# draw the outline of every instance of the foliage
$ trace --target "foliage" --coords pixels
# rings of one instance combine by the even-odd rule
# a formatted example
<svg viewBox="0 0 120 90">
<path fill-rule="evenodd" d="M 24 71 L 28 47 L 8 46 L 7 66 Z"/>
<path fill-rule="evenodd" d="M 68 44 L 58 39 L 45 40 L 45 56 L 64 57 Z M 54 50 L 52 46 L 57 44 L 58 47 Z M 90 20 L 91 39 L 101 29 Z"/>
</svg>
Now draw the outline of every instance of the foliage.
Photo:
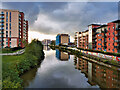
<svg viewBox="0 0 120 90">
<path fill-rule="evenodd" d="M 22 81 L 20 77 L 20 75 L 27 71 L 36 66 L 40 63 L 41 63 L 44 58 L 43 46 L 41 42 L 37 40 L 33 40 L 25 49 L 25 53 L 22 55 L 14 56 L 10 56 L 13 57 L 11 58 L 16 60 L 13 60 L 9 59 L 10 61 L 7 63 L 5 59 L 7 59 L 9 58 L 4 58 L 3 61 L 3 73 L 2 71 L 3 79 L 3 86 L 1 87 L 6 88 L 18 88 L 22 87 Z"/>
</svg>

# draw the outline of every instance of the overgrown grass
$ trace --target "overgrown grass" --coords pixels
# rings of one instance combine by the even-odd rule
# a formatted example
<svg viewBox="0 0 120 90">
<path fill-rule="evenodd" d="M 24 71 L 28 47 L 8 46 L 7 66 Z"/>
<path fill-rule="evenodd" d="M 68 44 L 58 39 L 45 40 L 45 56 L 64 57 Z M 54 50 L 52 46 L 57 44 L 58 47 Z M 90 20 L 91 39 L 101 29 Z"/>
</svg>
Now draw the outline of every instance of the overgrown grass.
<svg viewBox="0 0 120 90">
<path fill-rule="evenodd" d="M 34 67 L 35 67 L 39 64 L 41 63 L 44 58 L 43 46 L 41 42 L 37 40 L 33 40 L 25 49 L 25 53 L 21 55 L 13 56 L 3 56 L 2 63 L 3 63 L 2 76 L 3 81 L 1 82 L 3 82 L 2 84 L 3 86 L 1 87 L 6 88 L 22 88 L 22 81 L 20 77 L 20 75 Z"/>
</svg>

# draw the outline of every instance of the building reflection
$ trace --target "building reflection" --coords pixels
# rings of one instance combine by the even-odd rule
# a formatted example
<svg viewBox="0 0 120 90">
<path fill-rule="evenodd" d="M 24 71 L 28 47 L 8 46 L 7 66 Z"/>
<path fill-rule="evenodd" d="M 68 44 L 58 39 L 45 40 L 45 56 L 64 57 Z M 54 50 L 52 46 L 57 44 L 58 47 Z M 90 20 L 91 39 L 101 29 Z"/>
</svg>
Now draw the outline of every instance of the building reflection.
<svg viewBox="0 0 120 90">
<path fill-rule="evenodd" d="M 44 46 L 44 48 L 43 49 L 47 51 L 51 50 L 50 49 L 50 47 L 48 46 Z"/>
<path fill-rule="evenodd" d="M 56 56 L 59 60 L 64 61 L 68 61 L 70 59 L 70 55 L 68 53 L 60 51 L 57 49 L 56 50 Z"/>
<path fill-rule="evenodd" d="M 116 69 L 112 69 L 105 66 L 90 62 L 83 58 L 84 57 L 79 58 L 75 56 L 74 57 L 74 64 L 76 69 L 81 70 L 81 72 L 85 74 L 85 75 L 88 79 L 88 83 L 92 85 L 92 86 L 97 85 L 101 86 L 99 87 L 102 88 L 120 88 L 120 71 L 119 71 Z"/>
</svg>

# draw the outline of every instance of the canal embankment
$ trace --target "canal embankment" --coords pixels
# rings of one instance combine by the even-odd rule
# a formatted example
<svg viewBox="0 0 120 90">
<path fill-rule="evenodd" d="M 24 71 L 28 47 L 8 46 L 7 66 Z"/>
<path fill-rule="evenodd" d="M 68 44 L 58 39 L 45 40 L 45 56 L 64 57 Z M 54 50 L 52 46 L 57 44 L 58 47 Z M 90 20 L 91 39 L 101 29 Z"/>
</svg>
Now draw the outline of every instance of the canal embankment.
<svg viewBox="0 0 120 90">
<path fill-rule="evenodd" d="M 3 56 L 2 61 L 2 86 L 4 88 L 22 88 L 22 79 L 20 77 L 21 75 L 30 70 L 30 69 L 35 67 L 43 61 L 44 57 L 43 46 L 41 42 L 37 40 L 33 40 L 31 43 L 26 46 L 24 54 L 11 56 Z"/>
<path fill-rule="evenodd" d="M 100 62 L 110 65 L 117 66 L 115 67 L 120 67 L 120 58 L 119 54 L 116 54 L 112 55 L 111 53 L 107 54 L 108 53 L 104 54 L 99 52 L 100 51 L 96 52 L 95 51 L 93 52 L 85 50 L 82 49 L 82 50 L 78 48 L 71 47 L 59 46 L 51 46 L 51 48 L 54 48 L 52 49 L 57 48 L 60 50 L 67 51 L 65 52 L 71 53 L 77 56 L 78 57 L 84 56 L 95 60 L 99 62 L 100 64 Z"/>
</svg>

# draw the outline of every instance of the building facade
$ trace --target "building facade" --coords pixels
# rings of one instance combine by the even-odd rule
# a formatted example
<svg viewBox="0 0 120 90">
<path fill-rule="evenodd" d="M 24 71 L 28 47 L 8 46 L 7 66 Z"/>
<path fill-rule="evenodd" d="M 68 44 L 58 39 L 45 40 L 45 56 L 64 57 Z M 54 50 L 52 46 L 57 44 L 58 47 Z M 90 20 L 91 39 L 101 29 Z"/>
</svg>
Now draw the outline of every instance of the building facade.
<svg viewBox="0 0 120 90">
<path fill-rule="evenodd" d="M 75 35 L 75 46 L 79 47 L 80 48 L 88 49 L 88 30 L 87 30 L 83 32 L 76 32 Z"/>
<path fill-rule="evenodd" d="M 58 34 L 56 37 L 56 45 L 61 45 L 59 44 L 64 45 L 68 45 L 70 42 L 70 36 L 67 34 Z"/>
<path fill-rule="evenodd" d="M 49 39 L 44 39 L 42 42 L 43 45 L 47 46 L 51 44 L 51 40 Z"/>
<path fill-rule="evenodd" d="M 28 21 L 24 19 L 24 13 L 22 12 L 17 11 L 19 10 L 12 10 L 4 9 L 0 9 L 0 48 L 10 47 L 11 48 L 15 47 L 19 47 L 19 46 L 23 48 L 24 47 L 27 42 L 28 44 Z"/>
<path fill-rule="evenodd" d="M 95 24 L 88 25 L 88 37 L 86 37 L 88 41 L 88 45 L 82 43 L 87 41 L 85 39 L 83 33 L 85 33 L 85 31 L 83 32 L 76 32 L 75 35 L 75 43 L 76 47 L 87 49 L 89 49 L 103 51 L 115 53 L 120 53 L 120 20 L 115 20 L 117 21 L 113 21 L 103 25 Z M 88 46 L 84 46 L 86 45 Z"/>
</svg>

